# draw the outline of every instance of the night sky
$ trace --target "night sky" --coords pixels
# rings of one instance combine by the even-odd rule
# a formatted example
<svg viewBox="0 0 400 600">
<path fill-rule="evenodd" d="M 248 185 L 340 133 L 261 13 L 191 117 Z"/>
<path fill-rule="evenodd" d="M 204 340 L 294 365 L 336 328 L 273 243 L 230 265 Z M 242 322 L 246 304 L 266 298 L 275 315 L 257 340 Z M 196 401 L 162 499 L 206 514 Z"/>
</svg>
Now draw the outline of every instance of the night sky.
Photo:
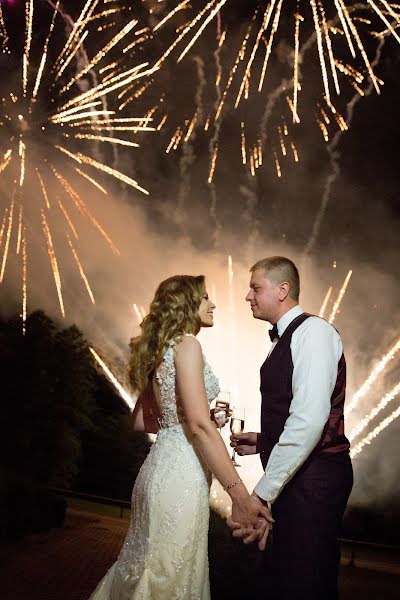
<svg viewBox="0 0 400 600">
<path fill-rule="evenodd" d="M 316 124 L 317 104 L 323 106 L 321 77 L 314 43 L 300 66 L 299 114 L 302 122 L 294 127 L 284 94 L 273 105 L 265 130 L 263 165 L 253 178 L 242 165 L 240 144 L 241 122 L 245 122 L 248 143 L 257 141 L 261 124 L 273 92 L 283 79 L 292 77 L 293 18 L 290 10 L 284 6 L 263 92 L 252 91 L 235 111 L 233 94 L 228 97 L 220 124 L 204 133 L 204 122 L 216 107 L 216 79 L 219 60 L 225 82 L 257 2 L 228 2 L 221 16 L 221 30 L 228 26 L 228 37 L 217 56 L 216 23 L 212 23 L 179 66 L 171 57 L 153 77 L 149 88 L 124 109 L 124 115 L 141 116 L 157 104 L 163 104 L 154 115 L 155 126 L 167 112 L 168 120 L 160 132 L 137 134 L 141 148 L 104 148 L 92 143 L 92 154 L 137 180 L 149 193 L 148 197 L 101 174 L 98 180 L 110 190 L 109 196 L 85 190 L 85 200 L 121 251 L 121 257 L 114 256 L 97 231 L 87 223 L 79 221 L 80 237 L 76 245 L 97 302 L 91 305 L 68 249 L 60 240 L 66 225 L 61 218 L 53 223 L 63 285 L 67 322 L 74 322 L 105 351 L 111 363 L 122 364 L 135 325 L 131 307 L 133 302 L 147 306 L 160 279 L 177 272 L 204 272 L 216 288 L 218 309 L 223 311 L 227 296 L 226 269 L 227 255 L 231 255 L 235 269 L 235 297 L 240 321 L 238 361 L 248 338 L 243 332 L 247 312 L 244 304 L 249 266 L 266 254 L 288 254 L 302 268 L 304 308 L 317 312 L 328 286 L 340 287 L 348 270 L 353 269 L 352 279 L 335 324 L 342 334 L 349 361 L 349 390 L 353 394 L 377 361 L 399 337 L 399 299 L 398 272 L 400 209 L 398 186 L 398 147 L 400 132 L 398 115 L 400 51 L 395 39 L 385 39 L 376 72 L 384 82 L 380 96 L 374 91 L 355 102 L 349 130 L 341 134 L 333 155 Z M 42 307 L 57 319 L 61 319 L 43 233 L 34 214 L 38 196 L 33 187 L 27 212 L 28 262 L 28 310 Z M 368 494 L 372 502 L 400 495 L 394 460 L 383 460 L 393 450 L 400 430 L 398 422 L 387 429 L 359 463 L 360 502 Z M 1 96 L 17 84 L 23 41 L 23 0 L 2 0 L 14 54 L 1 55 Z M 0 293 L 4 313 L 13 314 L 21 311 L 20 259 L 11 255 Z M 165 50 L 175 32 L 172 25 L 154 39 L 146 40 L 124 58 L 126 68 L 147 60 L 152 65 Z M 36 1 L 31 62 L 37 65 L 52 13 L 49 2 Z M 203 120 L 188 143 L 167 154 L 165 150 L 177 126 L 201 109 Z M 295 144 L 301 160 L 280 157 L 282 177 L 277 176 L 273 152 L 280 152 L 277 130 L 288 124 L 289 137 Z M 396 383 L 398 356 L 368 397 L 366 406 L 371 406 Z M 144 1 L 137 14 L 142 27 L 154 27 L 165 13 L 165 5 Z M 92 32 L 84 46 L 89 58 L 110 39 L 110 31 Z M 345 83 L 335 104 L 346 121 L 355 90 Z M 135 15 L 135 3 L 125 1 L 115 20 L 115 31 Z M 328 195 L 320 226 L 311 240 L 334 160 L 337 172 Z M 53 59 L 64 43 L 67 20 L 59 20 L 50 54 Z M 213 183 L 207 183 L 213 139 L 220 143 Z M 50 148 L 35 139 L 35 161 L 49 160 Z M 39 102 L 44 115 L 52 92 L 47 78 Z M 81 2 L 64 1 L 63 10 L 76 20 Z M 3 177 L 0 181 L 2 212 L 9 203 L 9 190 Z M 363 36 L 372 61 L 379 45 L 376 39 Z M 0 131 L 1 157 L 8 146 L 4 127 Z M 308 40 L 311 32 L 308 12 L 301 40 Z M 350 59 L 344 46 L 338 45 L 344 62 Z M 186 17 L 178 15 L 174 27 L 185 22 Z M 120 45 L 112 51 L 112 59 L 119 58 Z M 263 60 L 256 58 L 254 69 L 259 72 Z M 383 455 L 374 451 L 378 446 L 388 452 Z M 205 3 L 193 1 L 193 11 Z M 110 99 L 108 108 L 116 108 L 115 99 Z M 94 85 L 89 72 L 86 85 Z M 78 69 L 72 60 L 70 74 Z M 330 142 L 338 128 L 331 128 Z M 160 12 L 149 14 L 153 6 Z"/>
</svg>

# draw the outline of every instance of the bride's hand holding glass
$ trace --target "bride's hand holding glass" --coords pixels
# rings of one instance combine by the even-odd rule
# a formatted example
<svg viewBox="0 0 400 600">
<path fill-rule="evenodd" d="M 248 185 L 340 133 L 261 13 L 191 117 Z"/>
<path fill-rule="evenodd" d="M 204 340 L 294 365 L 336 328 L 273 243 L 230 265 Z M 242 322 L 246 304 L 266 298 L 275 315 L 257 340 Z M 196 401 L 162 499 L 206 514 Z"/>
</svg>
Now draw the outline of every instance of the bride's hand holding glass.
<svg viewBox="0 0 400 600">
<path fill-rule="evenodd" d="M 211 419 L 216 425 L 220 432 L 222 428 L 226 425 L 229 420 L 230 412 L 230 392 L 223 391 L 219 393 L 215 406 L 210 412 Z"/>
</svg>

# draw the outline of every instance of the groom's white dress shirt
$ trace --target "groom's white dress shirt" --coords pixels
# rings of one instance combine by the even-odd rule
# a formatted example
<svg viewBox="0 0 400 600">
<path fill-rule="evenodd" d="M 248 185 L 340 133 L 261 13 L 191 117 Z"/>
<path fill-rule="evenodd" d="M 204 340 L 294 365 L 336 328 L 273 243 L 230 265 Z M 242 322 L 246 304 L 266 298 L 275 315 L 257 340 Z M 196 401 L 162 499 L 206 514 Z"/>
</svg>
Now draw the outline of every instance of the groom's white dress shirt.
<svg viewBox="0 0 400 600">
<path fill-rule="evenodd" d="M 336 383 L 339 361 L 344 350 L 339 334 L 327 321 L 317 317 L 308 317 L 293 333 L 290 345 L 293 363 L 292 389 L 293 397 L 284 429 L 269 458 L 264 474 L 253 491 L 261 498 L 270 503 L 274 502 L 286 484 L 308 457 L 319 441 L 331 410 L 331 397 Z M 305 311 L 298 305 L 287 312 L 277 323 L 278 333 L 280 338 L 293 320 Z M 272 345 L 270 353 L 273 352 L 277 339 Z"/>
</svg>

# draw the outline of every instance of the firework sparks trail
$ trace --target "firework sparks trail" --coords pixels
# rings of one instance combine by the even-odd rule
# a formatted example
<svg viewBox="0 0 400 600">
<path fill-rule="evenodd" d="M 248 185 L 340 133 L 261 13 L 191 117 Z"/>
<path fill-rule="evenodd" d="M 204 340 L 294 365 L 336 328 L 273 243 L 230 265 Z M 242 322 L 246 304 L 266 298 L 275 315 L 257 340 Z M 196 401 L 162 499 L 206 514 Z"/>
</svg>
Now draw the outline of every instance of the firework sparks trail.
<svg viewBox="0 0 400 600">
<path fill-rule="evenodd" d="M 297 109 L 298 92 L 299 84 L 299 46 L 300 26 L 300 22 L 304 20 L 304 19 L 299 12 L 298 6 L 299 2 L 297 2 L 297 11 L 294 16 L 295 20 L 295 44 L 294 65 L 293 88 L 293 123 L 297 123 L 299 119 Z"/>
<path fill-rule="evenodd" d="M 243 77 L 241 85 L 237 96 L 235 104 L 235 109 L 238 106 L 244 90 L 246 85 L 250 78 L 251 68 L 255 58 L 262 36 L 264 32 L 267 28 L 270 20 L 276 0 L 272 0 L 264 13 L 262 25 L 258 32 L 256 40 L 249 60 L 246 67 L 245 73 Z M 264 66 L 267 63 L 269 54 L 267 50 L 265 62 L 264 60 Z M 265 68 L 263 66 L 263 73 L 265 73 L 266 65 Z M 280 0 L 280 5 L 282 4 L 282 0 Z M 262 86 L 261 81 L 259 86 Z"/>
<path fill-rule="evenodd" d="M 379 21 L 385 24 L 391 34 L 398 40 L 398 35 L 386 17 L 373 0 L 366 0 L 366 2 L 348 5 L 344 0 L 334 0 L 334 6 L 324 0 L 308 0 L 309 10 L 311 16 L 320 64 L 325 95 L 330 98 L 328 71 L 324 54 L 328 55 L 331 75 L 334 81 L 336 93 L 340 93 L 330 32 L 331 22 L 327 21 L 325 7 L 331 12 L 335 10 L 331 21 L 340 21 L 353 59 L 356 57 L 355 45 L 360 54 L 363 62 L 377 91 L 379 92 L 377 81 L 370 63 L 358 30 L 350 13 L 359 10 L 367 10 L 377 17 Z M 266 53 L 260 79 L 259 90 L 261 90 L 269 57 L 273 44 L 275 34 L 279 27 L 279 20 L 284 0 L 271 0 L 265 9 L 265 2 L 256 3 L 256 11 L 263 14 L 261 21 L 257 26 L 257 33 L 253 42 L 251 52 L 241 84 L 236 104 L 240 101 L 243 91 L 250 77 L 253 64 L 260 46 L 261 39 L 266 39 Z M 176 60 L 181 61 L 215 17 L 220 21 L 222 12 L 229 9 L 231 3 L 226 0 L 212 0 L 208 2 L 204 2 L 204 6 L 191 18 L 183 30 L 162 55 L 157 64 L 161 64 L 179 45 L 184 44 L 184 48 Z M 299 29 L 300 21 L 310 21 L 310 15 L 305 17 L 299 14 L 299 3 L 298 1 L 292 11 L 295 21 L 295 50 L 293 59 L 294 67 L 295 97 L 297 93 L 299 54 Z M 157 31 L 179 11 L 183 9 L 190 9 L 186 2 L 181 2 L 174 6 L 166 16 L 154 29 L 153 34 Z M 399 20 L 397 14 L 385 0 L 384 6 L 398 25 Z M 194 30 L 199 23 L 198 29 L 188 42 L 187 35 Z M 297 99 L 294 98 L 295 113 L 297 111 Z M 368 20 L 362 19 L 364 27 L 368 24 Z"/>
<path fill-rule="evenodd" d="M 332 291 L 332 285 L 327 291 L 327 292 L 321 306 L 318 316 L 322 318 L 324 317 L 325 311 L 329 301 Z"/>
<path fill-rule="evenodd" d="M 14 196 L 12 199 L 10 208 L 8 216 L 8 227 L 5 241 L 5 245 L 3 254 L 3 258 L 0 275 L 0 283 L 4 282 L 3 281 L 7 260 L 10 241 L 10 237 L 12 228 L 14 209 Z"/>
<path fill-rule="evenodd" d="M 25 335 L 26 331 L 27 304 L 27 246 L 26 241 L 25 230 L 22 239 L 22 257 L 23 261 L 22 274 L 22 288 L 23 292 L 22 313 L 22 327 L 23 335 Z"/>
<path fill-rule="evenodd" d="M 176 214 L 177 218 L 181 218 L 186 199 L 190 192 L 190 168 L 196 159 L 193 146 L 196 139 L 196 134 L 197 128 L 202 126 L 204 117 L 203 100 L 203 93 L 206 86 L 205 71 L 204 61 L 198 56 L 194 56 L 194 62 L 196 67 L 197 81 L 197 85 L 195 97 L 196 112 L 189 125 L 187 133 L 184 140 L 185 142 L 179 164 L 180 174 L 181 178 L 179 188 Z M 192 143 L 188 143 L 190 139 Z"/>
<path fill-rule="evenodd" d="M 43 228 L 45 236 L 47 242 L 48 252 L 55 282 L 61 311 L 63 317 L 65 317 L 65 312 L 63 299 L 62 292 L 62 287 L 59 269 L 58 264 L 50 231 L 43 209 L 41 212 L 42 216 L 42 220 Z"/>
<path fill-rule="evenodd" d="M 15 208 L 13 199 L 4 218 L 5 243 L 0 272 L 0 283 L 4 278 L 13 228 L 16 228 L 16 255 L 20 252 L 21 244 L 26 254 L 25 229 L 35 227 L 31 214 L 36 204 L 31 200 L 37 196 L 44 201 L 44 208 L 32 214 L 44 236 L 56 287 L 61 313 L 65 315 L 62 290 L 61 263 L 56 257 L 61 245 L 70 248 L 78 271 L 93 302 L 93 295 L 82 265 L 67 233 L 62 239 L 51 234 L 50 224 L 61 216 L 69 230 L 78 238 L 79 224 L 76 219 L 85 216 L 108 243 L 115 254 L 120 253 L 108 234 L 93 215 L 78 191 L 74 190 L 68 182 L 69 175 L 79 173 L 78 187 L 92 185 L 102 193 L 107 194 L 106 187 L 91 175 L 94 171 L 130 186 L 143 193 L 148 194 L 135 180 L 105 163 L 99 152 L 100 144 L 109 145 L 115 151 L 116 145 L 133 147 L 140 146 L 132 136 L 156 129 L 148 125 L 152 117 L 117 116 L 116 111 L 107 109 L 106 100 L 154 72 L 154 68 L 146 71 L 147 62 L 108 73 L 112 51 L 137 34 L 137 19 L 131 19 L 121 27 L 114 24 L 113 15 L 122 9 L 116 7 L 101 9 L 101 0 L 86 0 L 76 21 L 62 11 L 60 0 L 47 2 L 49 12 L 47 25 L 35 37 L 37 19 L 45 19 L 44 7 L 33 0 L 25 0 L 24 28 L 20 29 L 24 45 L 21 53 L 17 34 L 9 37 L 7 30 L 15 26 L 15 15 L 11 4 L 0 4 L 0 44 L 20 67 L 16 69 L 17 76 L 3 78 L 1 85 L 0 123 L 1 143 L 0 173 L 3 186 L 18 203 Z M 95 51 L 93 57 L 89 57 L 83 43 L 89 35 L 93 48 L 101 42 L 100 50 Z M 52 201 L 53 189 L 60 186 L 64 195 L 72 205 L 72 212 L 56 191 L 56 200 Z M 110 31 L 107 44 L 95 31 L 101 31 L 106 25 Z M 58 159 L 54 149 L 63 152 L 65 160 Z M 65 36 L 65 28 L 67 32 L 65 44 L 59 43 Z M 22 292 L 26 301 L 26 284 Z"/>
<path fill-rule="evenodd" d="M 114 375 L 111 370 L 92 347 L 88 347 L 91 353 L 96 361 L 100 366 L 122 398 L 123 398 L 130 408 L 133 408 L 135 404 L 131 395 L 127 392 Z"/>
<path fill-rule="evenodd" d="M 18 255 L 20 252 L 21 243 L 22 235 L 22 223 L 23 211 L 23 207 L 22 204 L 19 208 L 18 223 L 17 241 L 16 248 L 16 254 Z"/>
<path fill-rule="evenodd" d="M 294 74 L 293 81 L 287 78 L 283 78 L 276 88 L 268 94 L 264 112 L 261 119 L 260 130 L 260 136 L 262 147 L 265 147 L 268 133 L 267 126 L 270 118 L 277 103 L 282 95 L 286 95 L 286 100 L 291 111 L 294 123 L 300 123 L 300 120 L 297 109 L 297 95 L 295 91 L 299 86 L 299 64 L 304 61 L 305 56 L 313 47 L 315 43 L 317 35 L 316 31 L 312 32 L 297 54 L 296 49 L 296 29 L 295 31 Z M 343 13 L 339 0 L 335 0 L 335 5 L 338 10 L 338 18 L 342 19 Z M 295 161 L 299 162 L 298 152 L 292 141 L 291 145 Z M 362 2 L 353 6 L 351 10 L 361 9 L 367 7 Z M 377 51 L 373 65 L 374 66 L 379 63 L 380 55 Z M 293 100 L 285 94 L 293 86 Z M 350 39 L 349 46 L 352 50 L 352 53 L 355 58 L 355 52 Z M 325 141 L 330 141 L 325 127 L 326 133 Z M 346 32 L 347 23 L 345 20 L 343 28 Z M 351 118 L 347 118 L 349 125 L 352 117 L 352 111 L 351 110 Z M 368 88 L 370 94 L 373 88 L 372 85 Z M 357 101 L 360 99 L 354 96 L 352 100 Z M 352 75 L 350 71 L 345 74 Z M 320 128 L 322 122 L 318 121 Z M 345 129 L 340 129 L 339 134 Z M 361 95 L 365 95 L 364 90 Z M 360 93 L 360 87 L 357 91 Z M 332 104 L 331 105 L 334 111 L 335 110 Z"/>
<path fill-rule="evenodd" d="M 340 164 L 339 166 L 340 154 L 337 148 L 345 130 L 339 129 L 334 136 L 327 148 L 330 159 L 331 171 L 326 180 L 322 197 L 321 204 L 315 218 L 310 236 L 303 253 L 303 258 L 311 253 L 317 241 L 323 220 L 331 195 L 331 191 L 334 184 L 340 173 Z M 348 129 L 353 119 L 354 110 L 356 105 L 362 97 L 357 91 L 347 105 L 347 110 L 346 123 Z M 382 38 L 379 43 L 372 66 L 374 67 L 379 63 L 383 47 L 386 39 Z M 374 87 L 371 81 L 364 92 L 364 96 L 369 96 L 372 92 Z"/>
<path fill-rule="evenodd" d="M 3 217 L 1 226 L 0 231 L 0 248 L 2 243 L 5 228 L 6 224 L 6 220 L 8 212 L 8 206 L 5 210 Z"/>
<path fill-rule="evenodd" d="M 351 53 L 354 59 L 356 55 L 354 46 L 356 46 L 378 92 L 379 90 L 373 71 L 373 66 L 369 61 L 358 30 L 350 13 L 359 8 L 364 9 L 366 8 L 382 22 L 393 36 L 398 39 L 396 32 L 382 11 L 373 0 L 368 0 L 363 4 L 349 4 L 342 0 L 334 0 L 334 5 L 336 12 L 334 19 L 340 20 Z M 185 41 L 185 46 L 177 60 L 181 60 L 196 42 L 214 18 L 220 19 L 223 10 L 228 10 L 230 3 L 226 0 L 212 0 L 208 2 L 204 2 L 204 6 L 191 18 L 181 34 L 172 42 L 159 61 L 164 61 L 191 31 L 200 23 L 198 29 L 189 41 Z M 332 8 L 331 4 L 321 0 L 308 0 L 308 4 L 311 10 L 312 20 L 317 41 L 317 49 L 321 67 L 321 72 L 326 95 L 330 97 L 328 78 L 328 73 L 325 61 L 325 51 L 328 55 L 333 78 L 335 81 L 335 68 L 332 60 L 333 51 L 329 34 L 329 25 L 325 16 L 325 6 Z M 281 11 L 283 0 L 271 0 L 266 9 L 253 46 L 251 63 L 253 63 L 262 35 L 267 35 L 267 45 L 272 46 L 274 36 L 279 24 L 279 15 Z M 188 8 L 187 2 L 178 2 L 154 29 L 153 32 L 157 31 L 179 11 Z M 386 0 L 381 0 L 386 10 L 398 25 L 399 19 L 397 14 Z M 292 10 L 296 20 L 298 13 L 298 1 Z M 251 65 L 246 71 L 245 80 L 250 75 Z M 368 20 L 362 18 L 363 24 L 368 24 Z M 260 7 L 265 4 L 260 2 Z M 271 27 L 268 33 L 270 23 Z M 325 41 L 326 51 L 324 46 Z"/>
<path fill-rule="evenodd" d="M 383 371 L 386 367 L 389 362 L 393 359 L 395 355 L 400 349 L 400 337 L 389 351 L 384 355 L 373 369 L 368 377 L 353 396 L 349 404 L 345 408 L 345 413 L 346 415 L 353 411 L 361 399 L 361 398 L 365 396 L 370 389 L 372 385 Z"/>
<path fill-rule="evenodd" d="M 384 419 L 365 437 L 355 446 L 351 449 L 350 454 L 351 458 L 353 458 L 362 452 L 365 446 L 370 444 L 378 435 L 396 419 L 400 416 L 400 405 L 396 410 L 392 412 L 389 416 Z"/>
<path fill-rule="evenodd" d="M 274 39 L 275 34 L 278 29 L 282 5 L 282 0 L 280 0 L 277 6 L 274 19 L 273 20 L 272 28 L 267 47 L 259 83 L 258 89 L 259 93 L 262 89 L 265 78 L 266 73 L 270 55 L 271 55 L 272 47 Z"/>
<path fill-rule="evenodd" d="M 80 260 L 76 251 L 69 236 L 67 234 L 68 243 L 75 260 L 82 279 L 84 283 L 87 290 L 89 296 L 93 304 L 95 304 L 95 300 L 89 282 L 81 264 Z"/>
<path fill-rule="evenodd" d="M 354 428 L 350 431 L 349 438 L 350 442 L 361 433 L 367 427 L 371 420 L 375 418 L 390 402 L 396 398 L 400 391 L 400 382 L 394 388 L 383 397 L 380 401 L 365 417 L 360 420 Z"/>
<path fill-rule="evenodd" d="M 218 221 L 217 214 L 217 194 L 215 185 L 213 181 L 219 146 L 219 138 L 221 126 L 221 120 L 214 120 L 214 132 L 210 140 L 209 145 L 210 167 L 208 179 L 208 184 L 211 196 L 210 211 L 210 215 L 214 222 L 215 226 L 214 239 L 214 243 L 218 245 L 219 233 L 221 227 Z M 217 74 L 217 81 L 216 85 L 217 95 L 214 109 L 216 110 L 221 100 L 221 90 L 220 83 L 222 72 L 222 68 L 220 54 L 222 46 L 219 44 L 216 50 L 215 49 L 214 56 Z"/>
<path fill-rule="evenodd" d="M 329 323 L 333 323 L 345 293 L 352 274 L 352 270 L 351 269 L 348 273 L 340 290 L 337 298 L 332 309 L 329 319 L 328 318 Z"/>
<path fill-rule="evenodd" d="M 285 43 L 283 27 L 281 14 L 291 14 L 289 31 L 294 33 L 294 48 L 286 60 L 292 72 L 292 78 L 288 75 L 283 78 L 281 93 L 285 95 L 281 116 L 287 121 L 286 113 L 289 106 L 293 123 L 300 124 L 299 94 L 301 87 L 300 67 L 306 51 L 315 50 L 314 56 L 319 60 L 321 68 L 321 82 L 315 99 L 318 107 L 321 88 L 333 113 L 332 126 L 342 131 L 348 129 L 348 125 L 333 104 L 333 96 L 339 98 L 340 93 L 352 93 L 354 89 L 360 95 L 366 95 L 359 83 L 368 76 L 373 87 L 379 93 L 381 83 L 374 73 L 377 61 L 370 63 L 363 41 L 366 36 L 380 38 L 389 34 L 396 39 L 400 37 L 396 32 L 400 20 L 395 9 L 384 0 L 380 9 L 376 0 L 352 3 L 341 0 L 336 0 L 332 3 L 325 0 L 309 0 L 292 2 L 293 7 L 283 0 L 271 0 L 267 3 L 254 0 L 254 9 L 250 9 L 240 36 L 241 46 L 232 67 L 225 65 L 228 76 L 215 112 L 214 121 L 220 121 L 224 106 L 229 108 L 228 93 L 234 94 L 232 100 L 236 109 L 258 87 L 258 92 L 262 91 L 266 76 L 268 61 L 272 51 L 278 44 Z M 227 29 L 220 33 L 222 17 L 233 9 L 233 1 L 204 0 L 197 8 L 185 2 L 168 3 L 167 13 L 153 30 L 163 44 L 172 35 L 156 64 L 159 68 L 169 57 L 180 62 L 205 31 L 212 21 L 217 22 L 217 40 L 220 48 L 223 43 L 231 48 L 237 36 L 227 35 Z M 219 162 L 223 154 L 222 144 L 217 150 L 215 141 L 210 151 L 210 158 L 207 180 L 214 179 L 217 153 Z M 175 35 L 162 25 L 173 20 L 174 15 L 183 10 L 187 19 L 186 24 L 178 27 Z M 182 124 L 175 127 L 175 132 L 166 152 L 176 149 L 185 138 L 182 133 L 186 126 Z M 282 176 L 284 165 L 275 155 L 272 146 L 268 155 L 274 162 L 278 177 Z M 267 107 L 261 120 L 261 146 L 265 151 L 267 113 Z M 275 105 L 271 98 L 279 99 L 282 94 L 267 90 L 267 99 L 264 104 L 272 109 Z M 246 172 L 249 168 L 253 177 L 260 165 L 255 157 L 249 157 Z M 330 136 L 327 125 L 317 117 L 316 122 L 328 144 Z M 350 50 L 354 65 L 345 64 L 338 58 L 339 54 Z M 288 141 L 291 146 L 295 163 L 299 162 L 299 154 L 293 143 Z M 383 23 L 387 31 L 377 34 L 373 29 Z M 363 18 L 365 11 L 372 15 L 370 19 Z M 205 130 L 209 129 L 210 121 L 206 120 Z M 301 36 L 308 35 L 304 44 Z M 225 51 L 224 60 L 229 55 Z M 358 73 L 356 82 L 354 73 Z M 257 79 L 257 86 L 252 84 Z M 249 149 L 251 153 L 254 142 Z"/>
</svg>

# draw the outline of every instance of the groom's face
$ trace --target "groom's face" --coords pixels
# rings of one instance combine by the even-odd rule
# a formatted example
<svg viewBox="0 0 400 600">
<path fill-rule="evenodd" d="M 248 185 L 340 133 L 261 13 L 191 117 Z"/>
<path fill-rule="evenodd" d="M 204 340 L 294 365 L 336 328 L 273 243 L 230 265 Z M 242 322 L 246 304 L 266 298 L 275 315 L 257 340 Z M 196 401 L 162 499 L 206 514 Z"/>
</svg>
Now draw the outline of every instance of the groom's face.
<svg viewBox="0 0 400 600">
<path fill-rule="evenodd" d="M 274 282 L 268 279 L 264 269 L 258 269 L 252 272 L 250 283 L 250 290 L 245 298 L 250 304 L 253 315 L 254 318 L 268 321 L 272 323 L 276 323 L 275 319 L 279 305 L 279 286 Z"/>
</svg>

